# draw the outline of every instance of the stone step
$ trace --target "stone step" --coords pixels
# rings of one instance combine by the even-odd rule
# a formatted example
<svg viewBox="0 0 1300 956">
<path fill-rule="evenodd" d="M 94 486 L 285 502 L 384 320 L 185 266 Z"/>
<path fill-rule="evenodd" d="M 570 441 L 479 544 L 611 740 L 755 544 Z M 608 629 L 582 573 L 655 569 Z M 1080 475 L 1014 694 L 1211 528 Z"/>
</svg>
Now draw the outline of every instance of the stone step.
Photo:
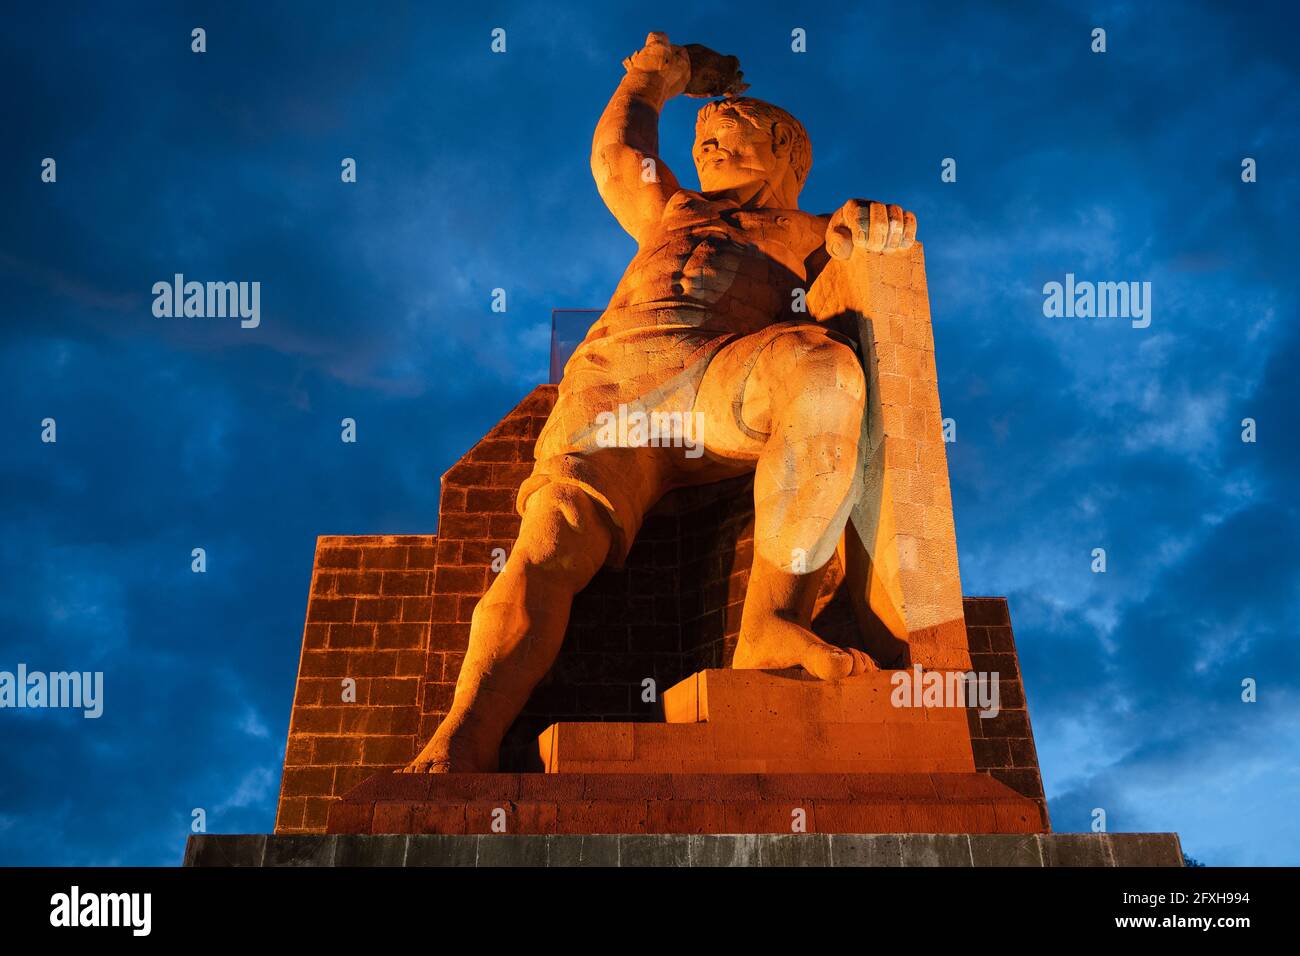
<svg viewBox="0 0 1300 956">
<path fill-rule="evenodd" d="M 396 834 L 203 834 L 189 835 L 183 862 L 184 867 L 489 867 L 625 867 L 630 866 L 717 867 L 721 866 L 946 867 L 1183 867 L 1183 857 L 1176 833 L 949 834 L 624 834 L 480 835 Z"/>
<path fill-rule="evenodd" d="M 657 833 L 1037 833 L 1047 830 L 1037 805 L 984 773 L 783 774 L 416 774 L 379 773 L 352 790 L 330 808 L 328 833 L 552 834 Z"/>
<path fill-rule="evenodd" d="M 915 706 L 925 698 L 896 693 L 895 674 L 904 673 L 914 681 L 913 671 L 881 671 L 836 681 L 822 681 L 800 669 L 772 670 L 705 669 L 670 687 L 663 695 L 665 718 L 669 723 L 738 722 L 872 723 L 949 722 L 965 725 L 968 713 L 965 706 Z M 958 671 L 926 672 L 943 675 L 945 682 Z M 905 700 L 905 706 L 895 706 L 895 698 Z"/>
<path fill-rule="evenodd" d="M 886 723 L 811 722 L 798 720 L 779 722 L 764 720 L 749 722 L 674 723 L 564 722 L 551 725 L 538 738 L 539 753 L 547 773 L 901 773 L 974 772 L 975 766 L 966 721 L 927 720 Z"/>
</svg>

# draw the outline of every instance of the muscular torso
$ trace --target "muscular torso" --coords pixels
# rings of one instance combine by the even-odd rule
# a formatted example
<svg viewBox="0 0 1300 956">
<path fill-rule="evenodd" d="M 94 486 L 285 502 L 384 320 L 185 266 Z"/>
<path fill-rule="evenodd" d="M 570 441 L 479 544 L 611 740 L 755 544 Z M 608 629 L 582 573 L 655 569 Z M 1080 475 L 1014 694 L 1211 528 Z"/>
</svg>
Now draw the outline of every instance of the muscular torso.
<svg viewBox="0 0 1300 956">
<path fill-rule="evenodd" d="M 741 209 L 731 203 L 712 201 L 696 192 L 683 189 L 671 196 L 658 223 L 641 238 L 640 248 L 622 278 L 604 314 L 592 328 L 587 340 L 656 328 L 684 330 L 696 329 L 705 334 L 748 333 L 785 319 L 807 317 L 792 312 L 793 290 L 808 287 L 807 258 L 822 245 L 827 219 L 797 210 Z"/>
</svg>

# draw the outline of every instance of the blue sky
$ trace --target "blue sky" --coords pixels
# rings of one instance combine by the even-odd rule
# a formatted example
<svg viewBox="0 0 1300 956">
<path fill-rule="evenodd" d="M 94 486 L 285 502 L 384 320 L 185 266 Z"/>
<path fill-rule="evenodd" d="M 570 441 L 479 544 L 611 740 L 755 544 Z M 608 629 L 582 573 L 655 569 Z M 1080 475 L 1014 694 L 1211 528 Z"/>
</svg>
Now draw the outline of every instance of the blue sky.
<svg viewBox="0 0 1300 956">
<path fill-rule="evenodd" d="M 477 4 L 457 14 L 422 4 L 233 4 L 46 5 L 8 12 L 0 41 L 0 73 L 7 95 L 0 250 L 0 668 L 104 670 L 105 714 L 98 721 L 59 711 L 0 711 L 0 864 L 176 864 L 196 806 L 215 833 L 271 830 L 316 534 L 434 532 L 439 474 L 546 374 L 550 308 L 601 308 L 634 250 L 598 199 L 586 163 L 591 130 L 629 55 L 652 29 L 739 55 L 753 94 L 792 110 L 810 131 L 815 162 L 802 206 L 827 212 L 853 196 L 901 203 L 917 213 L 926 250 L 944 414 L 958 423 L 950 461 L 964 592 L 1009 596 L 1055 829 L 1085 830 L 1101 806 L 1112 830 L 1177 830 L 1189 854 L 1219 864 L 1300 864 L 1300 610 L 1297 405 L 1297 19 L 1286 5 L 1015 3 L 965 9 L 954 3 L 754 4 Z M 174 275 L 262 282 L 262 323 L 153 317 L 151 286 Z M 1042 285 L 1070 272 L 1085 280 L 1152 282 L 1152 324 L 1043 317 Z M 695 100 L 665 109 L 662 151 L 686 182 Z M 340 183 L 342 157 L 358 159 L 358 183 Z M 358 443 L 339 442 L 341 418 L 357 419 Z M 208 53 L 189 52 L 194 26 L 208 30 Z M 190 573 L 193 547 L 207 549 L 208 573 Z M 507 53 L 489 52 L 492 28 L 507 29 Z M 1107 29 L 1107 53 L 1090 53 L 1090 31 Z M 57 419 L 57 444 L 39 441 L 43 418 Z M 1258 183 L 1240 181 L 1245 156 L 1258 160 Z M 957 183 L 939 181 L 944 157 L 957 159 Z M 1258 421 L 1258 442 L 1240 441 L 1242 418 Z M 39 181 L 45 156 L 57 159 L 57 183 Z M 1107 549 L 1108 573 L 1090 572 L 1095 547 Z M 790 52 L 793 28 L 807 30 L 807 53 Z M 1258 703 L 1240 701 L 1245 677 L 1258 681 Z M 495 287 L 507 289 L 508 312 L 490 311 Z"/>
</svg>

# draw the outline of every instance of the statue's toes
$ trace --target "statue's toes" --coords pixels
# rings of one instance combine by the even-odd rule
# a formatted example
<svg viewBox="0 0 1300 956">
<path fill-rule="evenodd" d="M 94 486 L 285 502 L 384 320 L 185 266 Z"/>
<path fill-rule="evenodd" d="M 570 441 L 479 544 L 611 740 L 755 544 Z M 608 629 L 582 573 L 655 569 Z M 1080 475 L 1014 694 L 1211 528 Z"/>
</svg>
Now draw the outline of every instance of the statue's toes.
<svg viewBox="0 0 1300 956">
<path fill-rule="evenodd" d="M 415 774 L 424 773 L 446 773 L 451 772 L 451 762 L 445 758 L 423 757 L 418 757 L 398 772 Z"/>
<path fill-rule="evenodd" d="M 859 650 L 850 648 L 846 650 L 853 658 L 853 668 L 850 676 L 855 676 L 866 673 L 877 672 L 879 668 L 871 657 L 864 652 Z"/>
<path fill-rule="evenodd" d="M 801 663 L 805 670 L 822 680 L 837 680 L 848 676 L 854 671 L 855 659 L 850 653 L 820 642 L 810 644 L 804 653 Z"/>
</svg>

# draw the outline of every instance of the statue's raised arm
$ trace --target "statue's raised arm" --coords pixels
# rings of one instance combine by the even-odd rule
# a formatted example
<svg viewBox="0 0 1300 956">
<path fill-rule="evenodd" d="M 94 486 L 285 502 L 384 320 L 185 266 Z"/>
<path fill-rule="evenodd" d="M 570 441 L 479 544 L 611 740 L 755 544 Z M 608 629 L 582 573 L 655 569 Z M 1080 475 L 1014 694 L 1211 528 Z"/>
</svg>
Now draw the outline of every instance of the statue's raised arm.
<svg viewBox="0 0 1300 956">
<path fill-rule="evenodd" d="M 679 189 L 676 178 L 659 156 L 658 120 L 664 102 L 685 91 L 690 78 L 690 57 L 683 47 L 671 45 L 664 33 L 650 33 L 643 48 L 623 61 L 627 72 L 601 116 L 592 141 L 591 169 L 602 199 L 626 231 L 639 240 L 647 225 L 658 220 L 669 197 Z"/>
<path fill-rule="evenodd" d="M 591 168 L 601 197 L 626 231 L 639 241 L 647 225 L 658 222 L 668 199 L 679 189 L 678 181 L 659 155 L 658 122 L 664 102 L 680 94 L 698 97 L 736 95 L 748 88 L 735 57 L 724 56 L 700 45 L 675 46 L 662 32 L 649 33 L 644 48 L 622 61 L 627 72 L 600 118 L 592 141 Z"/>
</svg>

